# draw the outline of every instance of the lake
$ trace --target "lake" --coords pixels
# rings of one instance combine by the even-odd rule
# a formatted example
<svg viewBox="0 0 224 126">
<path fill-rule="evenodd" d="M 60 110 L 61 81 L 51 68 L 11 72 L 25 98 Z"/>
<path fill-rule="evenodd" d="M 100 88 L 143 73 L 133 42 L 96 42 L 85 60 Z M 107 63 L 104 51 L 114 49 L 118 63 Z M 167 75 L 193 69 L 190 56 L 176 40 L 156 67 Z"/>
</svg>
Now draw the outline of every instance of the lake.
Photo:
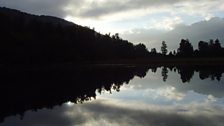
<svg viewBox="0 0 224 126">
<path fill-rule="evenodd" d="M 1 104 L 0 113 L 0 126 L 92 126 L 224 126 L 224 80 L 222 76 L 224 70 L 224 66 L 157 66 L 126 66 L 100 65 L 98 66 L 64 67 L 64 66 L 48 68 L 41 68 L 37 67 L 31 68 L 2 68 L 0 73 L 2 82 L 0 92 Z"/>
</svg>

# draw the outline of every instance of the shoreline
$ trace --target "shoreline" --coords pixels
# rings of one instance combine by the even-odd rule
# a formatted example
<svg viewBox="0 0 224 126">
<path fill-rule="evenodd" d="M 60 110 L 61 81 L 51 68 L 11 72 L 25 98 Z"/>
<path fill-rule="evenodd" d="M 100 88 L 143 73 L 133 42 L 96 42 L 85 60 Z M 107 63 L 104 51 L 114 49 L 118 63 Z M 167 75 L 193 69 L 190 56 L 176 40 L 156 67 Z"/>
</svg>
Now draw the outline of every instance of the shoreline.
<svg viewBox="0 0 224 126">
<path fill-rule="evenodd" d="M 44 64 L 43 63 L 39 64 L 22 64 L 24 63 L 18 64 L 1 64 L 0 67 L 1 68 L 42 68 L 40 67 L 47 68 L 54 68 L 73 67 L 97 67 L 102 66 L 106 67 L 118 66 L 184 66 L 188 65 L 211 66 L 224 66 L 224 58 L 168 58 L 159 58 L 155 59 L 136 59 L 112 60 L 108 60 L 96 61 L 92 61 L 72 62 L 54 62 L 50 63 L 48 62 Z"/>
<path fill-rule="evenodd" d="M 224 65 L 224 58 L 174 58 L 168 59 L 166 58 L 162 59 L 156 58 L 158 59 L 143 59 L 129 60 L 125 60 L 107 61 L 99 61 L 90 63 L 86 63 L 89 64 L 106 65 L 151 65 L 155 66 L 178 65 Z"/>
</svg>

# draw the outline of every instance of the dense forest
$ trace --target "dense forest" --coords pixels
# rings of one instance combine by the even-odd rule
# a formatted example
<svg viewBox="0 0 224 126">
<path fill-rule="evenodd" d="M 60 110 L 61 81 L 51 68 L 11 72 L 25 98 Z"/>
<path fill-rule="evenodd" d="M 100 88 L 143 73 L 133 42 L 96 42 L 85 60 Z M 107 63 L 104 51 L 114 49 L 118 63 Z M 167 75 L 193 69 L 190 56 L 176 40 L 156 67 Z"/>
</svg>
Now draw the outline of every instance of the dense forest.
<svg viewBox="0 0 224 126">
<path fill-rule="evenodd" d="M 221 45 L 218 39 L 207 42 L 201 41 L 198 44 L 198 49 L 193 50 L 193 47 L 188 39 L 181 39 L 178 50 L 168 51 L 166 42 L 163 40 L 161 47 L 161 51 L 157 51 L 155 47 L 149 51 L 144 44 L 140 43 L 135 45 L 119 37 L 118 33 L 113 35 L 107 34 L 103 35 L 88 27 L 84 27 L 62 19 L 54 17 L 40 15 L 42 16 L 33 15 L 11 9 L 0 7 L 0 32 L 1 36 L 0 49 L 0 64 L 40 64 L 63 63 L 92 63 L 96 62 L 107 63 L 130 61 L 148 61 L 158 59 L 174 59 L 189 57 L 191 58 L 196 57 L 224 57 L 224 49 Z"/>
</svg>

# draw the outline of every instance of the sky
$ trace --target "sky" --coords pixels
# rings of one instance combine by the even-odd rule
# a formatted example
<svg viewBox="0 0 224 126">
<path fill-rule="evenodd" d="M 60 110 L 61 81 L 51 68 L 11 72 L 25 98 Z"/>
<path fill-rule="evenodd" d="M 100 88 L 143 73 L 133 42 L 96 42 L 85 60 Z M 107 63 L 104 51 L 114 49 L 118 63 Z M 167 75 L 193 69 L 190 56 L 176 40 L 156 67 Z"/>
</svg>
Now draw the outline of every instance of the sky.
<svg viewBox="0 0 224 126">
<path fill-rule="evenodd" d="M 155 47 L 159 49 L 162 41 L 166 41 L 170 50 L 177 48 L 181 38 L 188 38 L 197 49 L 197 42 L 200 40 L 209 41 L 209 39 L 214 39 L 218 38 L 223 41 L 224 32 L 224 0 L 152 0 L 82 0 L 15 0 L 0 0 L 0 6 L 3 6 L 23 11 L 34 14 L 43 15 L 49 15 L 59 17 L 75 23 L 81 25 L 90 27 L 103 34 L 109 33 L 113 34 L 118 33 L 122 38 L 134 43 L 144 43 L 148 49 Z"/>
</svg>

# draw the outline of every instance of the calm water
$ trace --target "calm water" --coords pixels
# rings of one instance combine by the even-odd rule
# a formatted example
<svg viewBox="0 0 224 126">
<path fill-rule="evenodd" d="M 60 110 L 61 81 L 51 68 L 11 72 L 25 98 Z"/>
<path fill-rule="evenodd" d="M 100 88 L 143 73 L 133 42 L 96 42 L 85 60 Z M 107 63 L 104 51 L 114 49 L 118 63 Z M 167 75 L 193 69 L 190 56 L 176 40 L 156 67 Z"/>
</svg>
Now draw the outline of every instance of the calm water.
<svg viewBox="0 0 224 126">
<path fill-rule="evenodd" d="M 91 68 L 87 70 L 78 70 L 75 68 L 72 70 L 52 70 L 46 70 L 42 73 L 39 71 L 28 70 L 19 75 L 15 72 L 8 73 L 4 78 L 9 76 L 16 77 L 15 81 L 10 81 L 6 84 L 12 83 L 23 82 L 24 87 L 34 82 L 43 83 L 53 83 L 60 86 L 44 87 L 33 89 L 31 85 L 29 88 L 23 89 L 28 94 L 14 94 L 16 89 L 12 89 L 11 85 L 9 91 L 14 90 L 11 94 L 5 92 L 6 96 L 0 96 L 6 104 L 1 110 L 5 112 L 1 116 L 2 120 L 0 126 L 89 126 L 175 126 L 224 126 L 224 81 L 222 74 L 224 71 L 224 67 L 220 66 L 216 66 L 210 67 L 206 66 L 152 67 L 138 67 L 130 66 L 128 67 L 111 68 L 105 67 L 99 69 Z M 55 91 L 57 87 L 62 90 L 60 93 Z M 62 84 L 69 87 L 70 88 L 63 88 Z M 34 101 L 42 101 L 41 104 L 36 103 Z M 44 94 L 46 89 L 49 94 Z M 8 90 L 9 86 L 3 86 Z M 41 95 L 47 95 L 43 99 Z M 72 85 L 67 83 L 73 83 L 72 87 L 68 86 Z M 27 77 L 32 78 L 27 81 Z M 57 79 L 53 82 L 51 79 Z M 26 96 L 30 94 L 28 98 Z M 11 105 L 13 107 L 7 107 Z M 9 111 L 6 109 L 12 109 Z"/>
</svg>

